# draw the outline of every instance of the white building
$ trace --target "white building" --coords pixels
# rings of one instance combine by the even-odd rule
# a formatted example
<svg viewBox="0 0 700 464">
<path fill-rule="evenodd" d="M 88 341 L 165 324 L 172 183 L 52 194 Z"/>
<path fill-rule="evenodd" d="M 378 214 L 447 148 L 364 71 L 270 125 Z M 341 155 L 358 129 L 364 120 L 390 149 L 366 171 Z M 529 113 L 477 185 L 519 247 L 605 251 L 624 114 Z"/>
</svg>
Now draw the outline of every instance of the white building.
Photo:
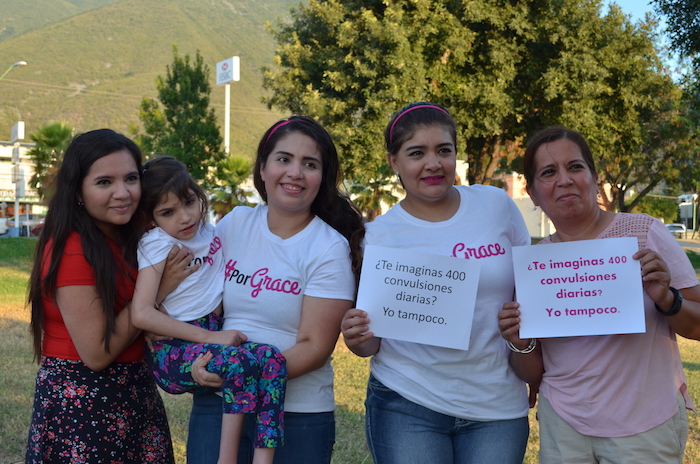
<svg viewBox="0 0 700 464">
<path fill-rule="evenodd" d="M 543 238 L 556 231 L 554 225 L 541 209 L 536 207 L 527 193 L 525 187 L 525 179 L 523 175 L 515 173 L 503 174 L 496 176 L 496 179 L 503 180 L 506 184 L 505 190 L 517 205 L 524 219 L 531 237 L 538 238 Z"/>
<path fill-rule="evenodd" d="M 3 227 L 8 220 L 10 227 L 14 226 L 15 212 L 15 198 L 19 198 L 20 227 L 22 235 L 27 235 L 28 230 L 41 220 L 47 208 L 41 205 L 36 191 L 29 187 L 29 181 L 34 171 L 33 163 L 28 155 L 28 151 L 33 147 L 34 143 L 19 143 L 19 161 L 18 165 L 13 165 L 13 150 L 15 143 L 0 141 L 0 234 L 4 232 Z"/>
</svg>

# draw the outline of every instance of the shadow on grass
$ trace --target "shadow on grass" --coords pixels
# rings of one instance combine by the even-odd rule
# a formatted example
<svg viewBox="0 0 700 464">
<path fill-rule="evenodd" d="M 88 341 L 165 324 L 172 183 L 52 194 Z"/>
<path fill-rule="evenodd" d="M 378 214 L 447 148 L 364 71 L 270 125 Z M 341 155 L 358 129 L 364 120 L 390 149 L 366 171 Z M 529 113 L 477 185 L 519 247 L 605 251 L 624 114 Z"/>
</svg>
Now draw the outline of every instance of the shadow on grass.
<svg viewBox="0 0 700 464">
<path fill-rule="evenodd" d="M 373 461 L 366 443 L 365 432 L 365 421 L 364 414 L 350 411 L 346 406 L 341 405 L 337 405 L 335 413 L 336 425 L 336 442 L 334 448 L 332 464 L 372 464 Z"/>
<path fill-rule="evenodd" d="M 700 371 L 700 363 L 690 362 L 683 362 L 683 368 L 692 371 Z"/>
</svg>

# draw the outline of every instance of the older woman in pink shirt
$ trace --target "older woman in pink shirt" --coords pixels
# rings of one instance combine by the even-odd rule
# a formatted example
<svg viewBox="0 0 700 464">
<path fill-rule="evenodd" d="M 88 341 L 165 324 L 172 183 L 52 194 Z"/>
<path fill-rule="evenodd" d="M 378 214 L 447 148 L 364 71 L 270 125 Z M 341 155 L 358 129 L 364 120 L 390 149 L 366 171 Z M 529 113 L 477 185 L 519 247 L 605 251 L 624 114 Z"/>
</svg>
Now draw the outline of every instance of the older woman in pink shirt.
<svg viewBox="0 0 700 464">
<path fill-rule="evenodd" d="M 576 132 L 555 126 L 539 132 L 530 139 L 526 150 L 524 167 L 528 194 L 554 223 L 557 231 L 539 244 L 620 237 L 637 237 L 640 250 L 633 256 L 640 262 L 644 291 L 645 333 L 522 340 L 519 336 L 520 310 L 517 302 L 507 303 L 499 313 L 499 325 L 503 336 L 511 345 L 511 363 L 520 376 L 536 388 L 539 384 L 540 463 L 682 463 L 688 427 L 686 409 L 692 409 L 675 335 L 700 340 L 700 285 L 687 256 L 661 222 L 644 214 L 615 213 L 602 210 L 597 203 L 597 175 L 590 149 L 584 138 Z"/>
</svg>

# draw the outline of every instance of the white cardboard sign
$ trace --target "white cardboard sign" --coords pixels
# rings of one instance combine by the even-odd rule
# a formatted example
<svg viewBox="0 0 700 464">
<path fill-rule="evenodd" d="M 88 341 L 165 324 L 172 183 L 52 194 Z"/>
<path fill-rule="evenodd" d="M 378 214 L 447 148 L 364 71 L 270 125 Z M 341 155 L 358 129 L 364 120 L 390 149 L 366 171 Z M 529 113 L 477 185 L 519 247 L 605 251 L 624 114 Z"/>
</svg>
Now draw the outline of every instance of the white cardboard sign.
<svg viewBox="0 0 700 464">
<path fill-rule="evenodd" d="M 638 249 L 637 238 L 625 237 L 549 244 L 542 246 L 513 247 L 513 257 L 517 299 L 521 312 L 520 337 L 525 338 L 535 338 L 634 333 L 645 333 L 643 290 L 639 262 L 631 258 Z"/>
<path fill-rule="evenodd" d="M 468 350 L 480 269 L 480 264 L 474 260 L 461 259 L 393 248 L 367 245 L 364 251 L 362 270 L 356 307 L 367 311 L 370 322 L 370 330 L 375 336 L 463 350 Z"/>
</svg>

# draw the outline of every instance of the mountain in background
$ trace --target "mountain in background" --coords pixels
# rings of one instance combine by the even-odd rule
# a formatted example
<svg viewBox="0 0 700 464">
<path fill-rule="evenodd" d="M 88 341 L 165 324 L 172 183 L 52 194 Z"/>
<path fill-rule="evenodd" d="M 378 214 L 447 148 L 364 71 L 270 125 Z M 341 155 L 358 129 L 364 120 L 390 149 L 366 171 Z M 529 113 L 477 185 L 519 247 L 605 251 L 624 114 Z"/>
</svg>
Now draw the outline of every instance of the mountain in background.
<svg viewBox="0 0 700 464">
<path fill-rule="evenodd" d="M 181 57 L 188 54 L 193 58 L 198 49 L 209 69 L 212 87 L 211 104 L 222 127 L 224 119 L 224 87 L 215 85 L 215 64 L 232 56 L 239 56 L 241 61 L 241 81 L 231 83 L 231 153 L 252 157 L 259 138 L 268 126 L 283 115 L 269 110 L 260 101 L 263 96 L 261 66 L 272 66 L 275 44 L 265 25 L 289 17 L 289 8 L 299 0 L 71 0 L 2 0 L 0 14 L 0 74 L 16 61 L 28 61 L 28 66 L 14 68 L 0 82 L 0 140 L 9 140 L 11 126 L 22 119 L 27 135 L 49 121 L 64 120 L 73 124 L 78 133 L 104 126 L 125 133 L 130 123 L 139 123 L 137 112 L 143 96 L 157 98 L 155 77 L 164 75 L 173 58 L 173 45 L 177 45 Z"/>
<path fill-rule="evenodd" d="M 39 29 L 52 23 L 92 10 L 120 0 L 42 0 L 22 1 L 4 0 L 0 8 L 0 42 L 15 36 L 34 30 Z"/>
</svg>

